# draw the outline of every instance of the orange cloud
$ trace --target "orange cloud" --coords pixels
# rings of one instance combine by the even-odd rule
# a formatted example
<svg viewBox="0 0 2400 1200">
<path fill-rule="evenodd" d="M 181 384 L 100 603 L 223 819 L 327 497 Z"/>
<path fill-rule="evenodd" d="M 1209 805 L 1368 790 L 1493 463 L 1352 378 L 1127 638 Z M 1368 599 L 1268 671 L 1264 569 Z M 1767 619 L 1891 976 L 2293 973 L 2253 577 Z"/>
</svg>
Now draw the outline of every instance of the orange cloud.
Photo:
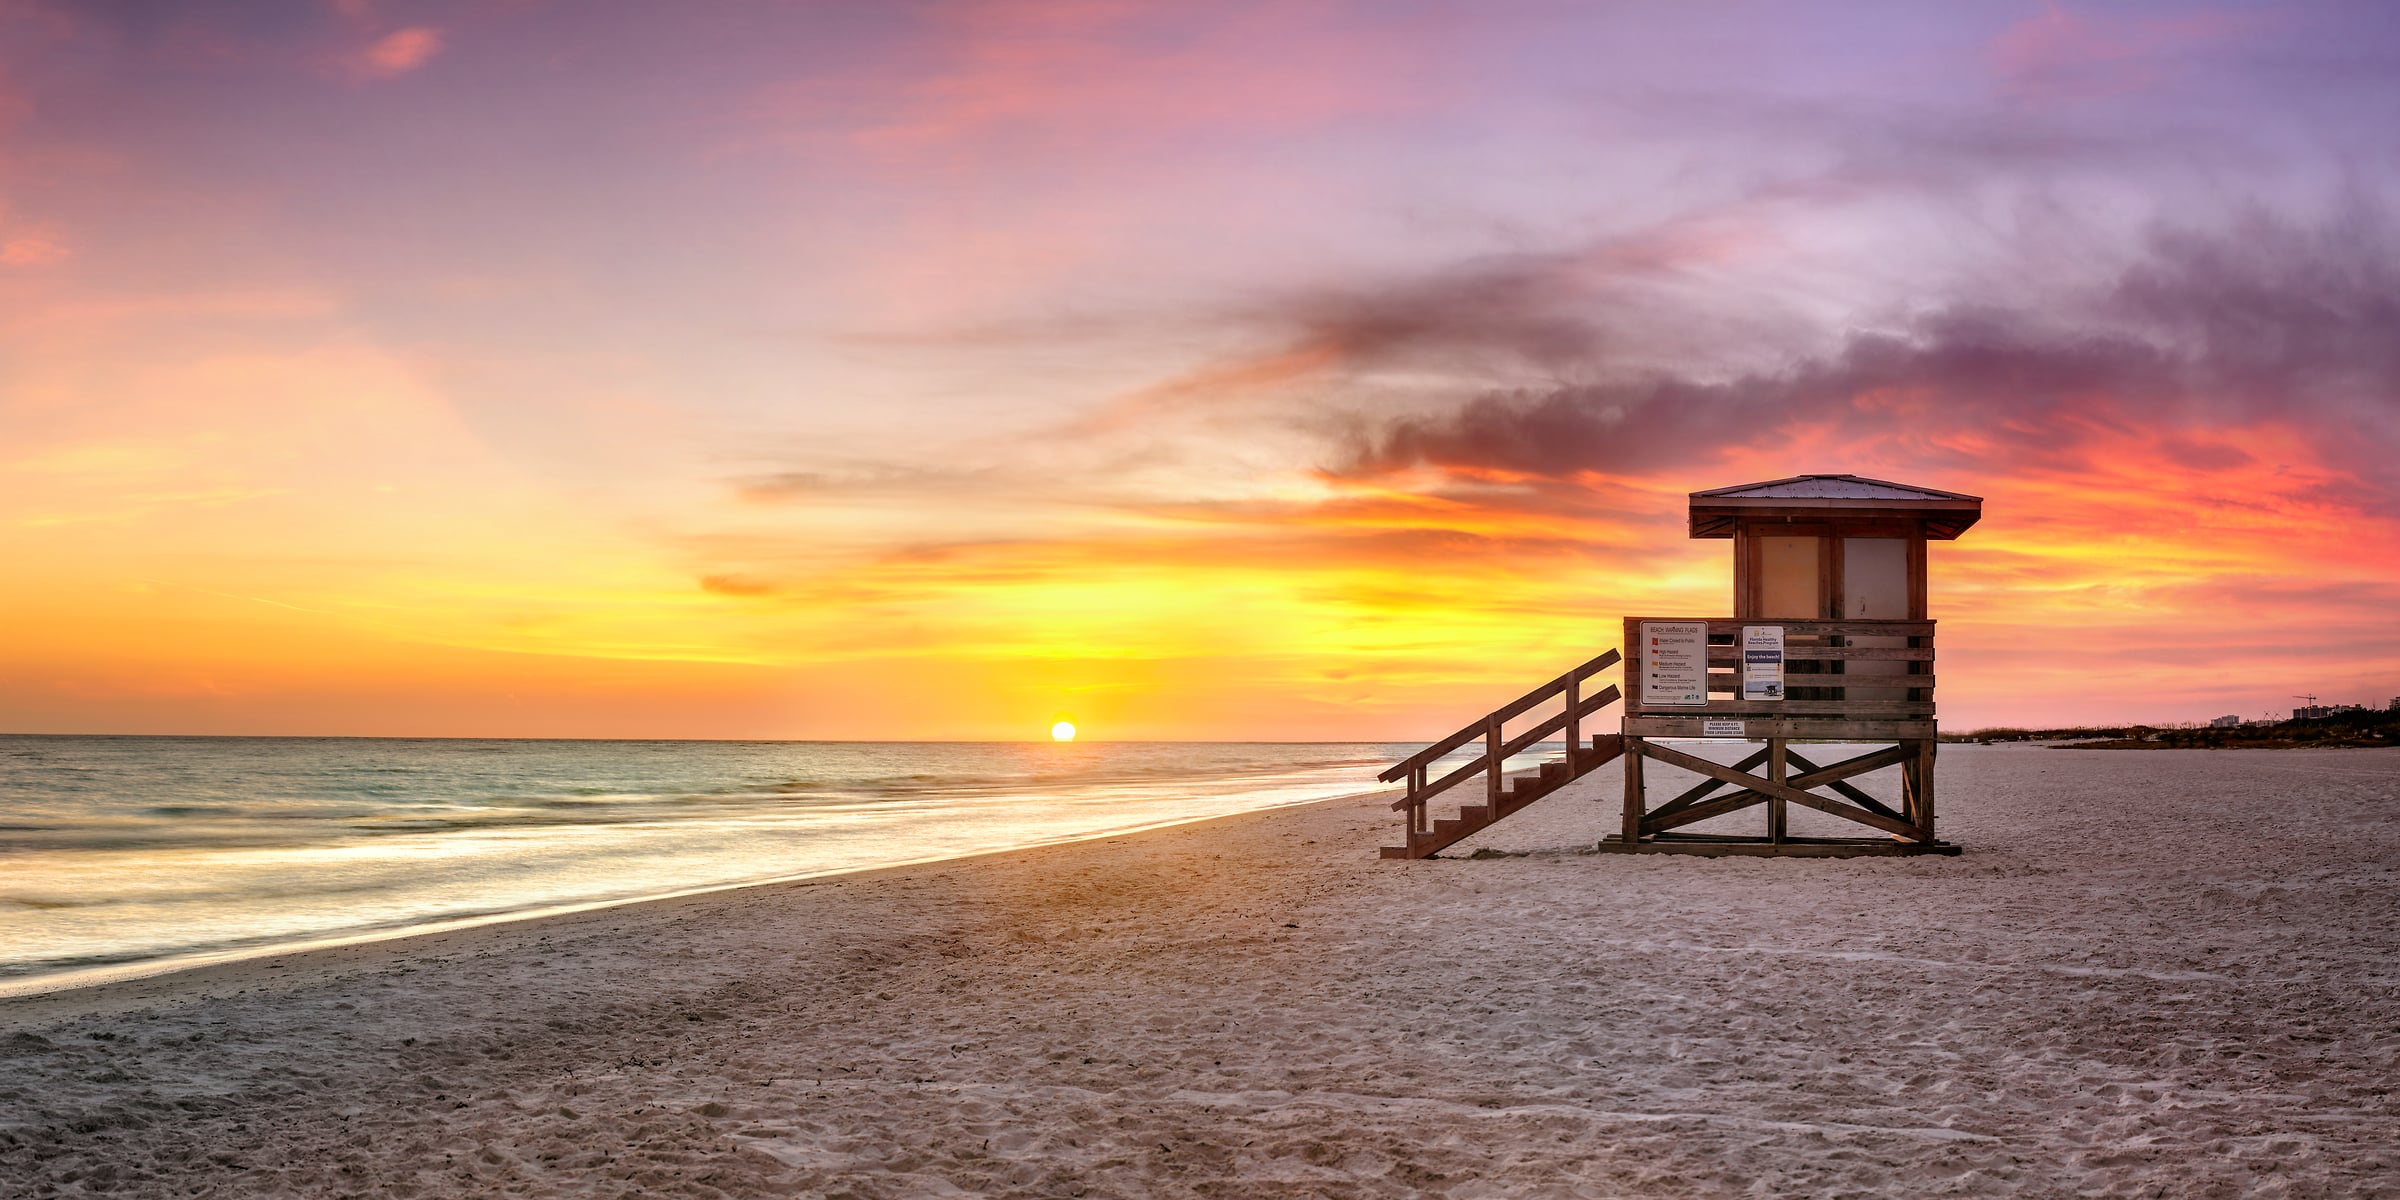
<svg viewBox="0 0 2400 1200">
<path fill-rule="evenodd" d="M 32 232 L 11 234 L 0 238 L 0 266 L 15 267 L 41 266 L 62 261 L 70 256 L 70 250 L 61 238 L 51 233 Z"/>
<path fill-rule="evenodd" d="M 356 56 L 352 64 L 364 76 L 380 79 L 395 78 L 421 68 L 444 47 L 443 34 L 439 29 L 427 26 L 415 26 L 394 31 L 377 39 Z"/>
<path fill-rule="evenodd" d="M 775 595 L 778 589 L 770 583 L 734 575 L 713 574 L 700 577 L 699 584 L 703 590 L 713 594 L 736 597 L 761 597 Z"/>
</svg>

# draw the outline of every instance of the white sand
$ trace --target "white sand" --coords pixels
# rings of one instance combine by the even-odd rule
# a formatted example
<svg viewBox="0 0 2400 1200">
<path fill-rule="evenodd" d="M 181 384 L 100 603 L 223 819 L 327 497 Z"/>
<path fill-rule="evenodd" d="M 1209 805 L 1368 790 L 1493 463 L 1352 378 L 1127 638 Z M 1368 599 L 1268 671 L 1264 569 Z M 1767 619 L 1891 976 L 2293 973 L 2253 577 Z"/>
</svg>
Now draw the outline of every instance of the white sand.
<svg viewBox="0 0 2400 1200">
<path fill-rule="evenodd" d="M 1944 750 L 1944 834 L 1969 848 L 1963 859 L 1745 861 L 1576 854 L 1614 819 L 1615 771 L 1604 771 L 1479 839 L 1529 856 L 1400 864 L 1374 858 L 1397 818 L 1354 800 L 1086 844 L 324 951 L 0 1004 L 0 1195 L 496 1195 L 1213 1196 L 2400 1195 L 2400 754 L 2374 751 L 2097 752 L 1995 747 Z"/>
</svg>

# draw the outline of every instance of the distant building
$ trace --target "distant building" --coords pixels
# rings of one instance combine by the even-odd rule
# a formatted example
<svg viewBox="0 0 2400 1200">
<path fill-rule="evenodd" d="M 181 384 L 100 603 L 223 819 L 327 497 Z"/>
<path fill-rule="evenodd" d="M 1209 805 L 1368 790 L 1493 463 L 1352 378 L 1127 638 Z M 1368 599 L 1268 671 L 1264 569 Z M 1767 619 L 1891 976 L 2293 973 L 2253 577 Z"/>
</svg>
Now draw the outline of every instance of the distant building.
<svg viewBox="0 0 2400 1200">
<path fill-rule="evenodd" d="M 2301 706 L 2293 709 L 2293 719 L 2298 720 L 2324 719 L 2336 716 L 2362 714 L 2369 711 L 2364 706 L 2355 704 L 2327 705 Z"/>
<path fill-rule="evenodd" d="M 2241 722 L 2241 718 L 2237 715 L 2225 715 L 2213 719 L 2210 723 L 2210 728 L 2230 728 L 2238 726 Z"/>
</svg>

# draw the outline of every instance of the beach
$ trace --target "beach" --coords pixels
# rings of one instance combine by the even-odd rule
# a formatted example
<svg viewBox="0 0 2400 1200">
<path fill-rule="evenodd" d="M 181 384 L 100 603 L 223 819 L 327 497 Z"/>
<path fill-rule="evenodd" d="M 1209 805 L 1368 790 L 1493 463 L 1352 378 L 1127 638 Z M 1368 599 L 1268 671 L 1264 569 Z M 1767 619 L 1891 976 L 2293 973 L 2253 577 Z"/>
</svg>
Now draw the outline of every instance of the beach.
<svg viewBox="0 0 2400 1200">
<path fill-rule="evenodd" d="M 1617 770 L 1606 768 L 1433 861 L 1379 861 L 1399 826 L 1384 799 L 1357 796 L 1072 844 L 692 896 L 246 961 L 0 1002 L 0 1196 L 475 1196 L 2379 1196 L 2400 1187 L 2400 755 L 2342 750 L 2072 752 L 2022 746 L 1942 748 L 1943 831 L 1962 857 L 1765 861 L 1584 853 L 1616 821 Z"/>
</svg>

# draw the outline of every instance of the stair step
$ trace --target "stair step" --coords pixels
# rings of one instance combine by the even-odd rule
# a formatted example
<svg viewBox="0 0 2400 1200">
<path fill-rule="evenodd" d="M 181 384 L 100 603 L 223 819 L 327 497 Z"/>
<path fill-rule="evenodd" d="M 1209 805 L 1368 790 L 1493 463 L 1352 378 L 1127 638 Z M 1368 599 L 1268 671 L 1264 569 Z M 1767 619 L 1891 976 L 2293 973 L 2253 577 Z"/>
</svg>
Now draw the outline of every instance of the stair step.
<svg viewBox="0 0 2400 1200">
<path fill-rule="evenodd" d="M 1459 811 L 1459 822 L 1463 825 L 1478 825 L 1490 823 L 1492 809 L 1487 805 L 1463 806 Z"/>
</svg>

